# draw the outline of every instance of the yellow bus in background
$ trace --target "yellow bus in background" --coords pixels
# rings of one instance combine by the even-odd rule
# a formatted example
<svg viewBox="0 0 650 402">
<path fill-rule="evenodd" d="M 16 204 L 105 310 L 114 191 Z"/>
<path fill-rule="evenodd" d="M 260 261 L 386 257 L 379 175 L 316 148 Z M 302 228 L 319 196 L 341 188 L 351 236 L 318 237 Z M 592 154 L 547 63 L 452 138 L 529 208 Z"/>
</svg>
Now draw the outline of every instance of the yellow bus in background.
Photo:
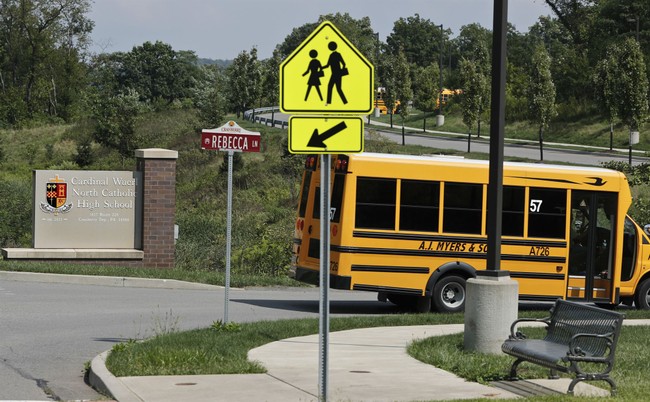
<svg viewBox="0 0 650 402">
<path fill-rule="evenodd" d="M 451 157 L 396 155 L 364 153 L 333 156 L 330 221 L 330 284 L 332 288 L 378 292 L 379 299 L 421 312 L 429 311 L 454 312 L 464 309 L 466 280 L 486 268 L 487 234 L 486 211 L 489 162 Z M 632 199 L 627 179 L 621 172 L 600 168 L 505 162 L 504 166 L 501 267 L 519 282 L 519 299 L 530 301 L 552 301 L 560 298 L 613 306 L 622 302 L 643 309 L 650 309 L 650 241 L 647 234 L 626 214 Z M 320 190 L 319 156 L 309 155 L 306 159 L 294 236 L 292 272 L 296 280 L 315 284 L 319 282 Z"/>
<path fill-rule="evenodd" d="M 378 87 L 375 93 L 375 100 L 374 107 L 380 110 L 380 114 L 387 114 L 388 110 L 384 99 L 384 95 L 386 91 L 384 87 Z M 398 99 L 395 103 L 394 108 L 391 114 L 395 114 L 400 103 Z"/>
<path fill-rule="evenodd" d="M 375 93 L 375 100 L 374 107 L 380 110 L 380 114 L 387 114 L 388 110 L 384 100 L 385 88 L 383 87 L 378 87 Z M 436 109 L 439 109 L 440 105 L 440 98 L 442 98 L 443 105 L 447 104 L 450 98 L 450 97 L 461 94 L 464 92 L 460 89 L 446 89 L 446 88 L 442 90 L 441 95 L 436 100 Z M 395 102 L 395 107 L 392 114 L 395 114 L 400 102 L 399 100 Z"/>
<path fill-rule="evenodd" d="M 441 92 L 441 96 L 436 99 L 436 109 L 439 109 L 440 105 L 440 98 L 442 98 L 442 103 L 443 105 L 447 104 L 452 96 L 458 95 L 463 93 L 464 92 L 460 89 L 448 89 L 444 88 Z"/>
</svg>

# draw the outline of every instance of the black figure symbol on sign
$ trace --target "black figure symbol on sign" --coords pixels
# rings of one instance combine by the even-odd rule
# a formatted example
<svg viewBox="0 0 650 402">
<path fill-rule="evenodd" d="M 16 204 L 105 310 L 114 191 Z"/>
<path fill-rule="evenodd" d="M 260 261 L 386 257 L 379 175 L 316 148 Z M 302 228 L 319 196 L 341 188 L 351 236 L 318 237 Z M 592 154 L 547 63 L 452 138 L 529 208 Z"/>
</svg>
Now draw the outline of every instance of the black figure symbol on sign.
<svg viewBox="0 0 650 402">
<path fill-rule="evenodd" d="M 327 100 L 326 104 L 328 105 L 332 103 L 332 91 L 335 86 L 343 104 L 347 104 L 347 100 L 342 89 L 342 77 L 348 74 L 348 70 L 340 53 L 336 51 L 337 47 L 336 42 L 332 41 L 328 43 L 328 47 L 332 52 L 329 57 L 328 62 L 322 69 L 330 68 L 331 72 L 330 78 L 328 84 Z"/>
<path fill-rule="evenodd" d="M 323 99 L 320 89 L 320 78 L 325 74 L 322 70 L 322 66 L 320 62 L 316 57 L 318 56 L 318 52 L 312 49 L 309 54 L 312 59 L 309 64 L 307 70 L 301 75 L 304 76 L 310 73 L 308 80 L 308 86 L 307 91 L 305 97 L 306 102 L 312 87 L 315 87 L 320 100 L 322 101 Z"/>
</svg>

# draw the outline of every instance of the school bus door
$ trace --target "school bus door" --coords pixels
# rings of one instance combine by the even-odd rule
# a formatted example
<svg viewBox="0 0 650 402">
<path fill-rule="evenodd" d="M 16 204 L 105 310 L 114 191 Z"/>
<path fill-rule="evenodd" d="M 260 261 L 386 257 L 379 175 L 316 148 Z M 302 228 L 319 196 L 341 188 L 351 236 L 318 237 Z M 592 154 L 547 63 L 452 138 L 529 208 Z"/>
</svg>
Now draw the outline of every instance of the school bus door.
<svg viewBox="0 0 650 402">
<path fill-rule="evenodd" d="M 606 303 L 611 300 L 613 282 L 612 278 L 614 266 L 617 194 L 613 193 L 586 191 L 572 191 L 571 202 L 569 256 L 569 277 L 567 283 L 567 299 L 591 302 L 599 302 Z"/>
</svg>

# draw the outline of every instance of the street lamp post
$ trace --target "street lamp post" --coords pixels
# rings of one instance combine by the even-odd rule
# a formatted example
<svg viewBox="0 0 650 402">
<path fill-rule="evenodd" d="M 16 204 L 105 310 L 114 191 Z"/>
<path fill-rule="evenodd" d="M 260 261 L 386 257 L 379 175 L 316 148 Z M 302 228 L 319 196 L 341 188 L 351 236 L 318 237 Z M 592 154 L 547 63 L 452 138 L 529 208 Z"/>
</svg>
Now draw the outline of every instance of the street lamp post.
<svg viewBox="0 0 650 402">
<path fill-rule="evenodd" d="M 379 49 L 380 45 L 379 38 L 379 32 L 375 32 L 374 34 L 376 41 L 375 62 L 375 66 L 376 70 L 379 64 Z M 375 106 L 374 113 L 375 117 L 379 117 L 380 115 L 380 111 L 378 105 L 378 92 L 376 92 L 375 95 Z M 377 78 L 377 82 L 379 83 L 379 78 Z M 374 90 L 377 91 L 377 89 Z"/>
<path fill-rule="evenodd" d="M 630 168 L 632 165 L 632 146 L 639 143 L 639 132 L 634 130 L 630 129 L 629 142 L 629 162 Z M 639 25 L 640 21 L 638 13 L 634 18 L 627 18 L 628 22 L 636 22 L 636 41 L 640 46 L 639 37 Z"/>
<path fill-rule="evenodd" d="M 436 121 L 436 125 L 439 127 L 444 124 L 444 116 L 442 111 L 443 99 L 442 93 L 443 91 L 443 47 L 444 33 L 443 24 L 441 24 L 437 26 L 439 27 L 441 31 L 440 43 L 439 52 L 439 83 L 438 106 L 438 115 Z"/>
</svg>

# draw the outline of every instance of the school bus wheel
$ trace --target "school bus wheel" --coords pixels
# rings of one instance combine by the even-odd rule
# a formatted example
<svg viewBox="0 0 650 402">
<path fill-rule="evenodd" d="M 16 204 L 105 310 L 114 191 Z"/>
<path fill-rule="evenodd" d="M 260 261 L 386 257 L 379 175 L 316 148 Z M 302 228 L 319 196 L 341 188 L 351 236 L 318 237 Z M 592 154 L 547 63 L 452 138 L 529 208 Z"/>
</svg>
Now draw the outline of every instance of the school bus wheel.
<svg viewBox="0 0 650 402">
<path fill-rule="evenodd" d="M 466 298 L 466 280 L 464 277 L 453 275 L 449 275 L 439 279 L 434 286 L 432 297 L 433 305 L 438 312 L 443 312 L 450 313 L 463 311 Z"/>
</svg>

